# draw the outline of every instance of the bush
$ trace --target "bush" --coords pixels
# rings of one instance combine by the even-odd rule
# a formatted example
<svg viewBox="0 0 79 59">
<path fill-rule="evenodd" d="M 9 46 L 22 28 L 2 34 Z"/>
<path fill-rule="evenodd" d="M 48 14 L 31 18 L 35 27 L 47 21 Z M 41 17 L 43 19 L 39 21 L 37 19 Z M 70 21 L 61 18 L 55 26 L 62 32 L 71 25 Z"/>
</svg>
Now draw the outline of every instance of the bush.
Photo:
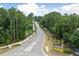
<svg viewBox="0 0 79 59">
<path fill-rule="evenodd" d="M 7 45 L 11 43 L 12 42 L 8 39 L 6 39 L 6 43 Z"/>
<path fill-rule="evenodd" d="M 57 48 L 53 48 L 53 50 L 59 52 L 63 53 L 63 49 Z"/>
<path fill-rule="evenodd" d="M 70 53 L 70 49 L 69 48 L 65 48 L 63 49 L 64 53 Z"/>
</svg>

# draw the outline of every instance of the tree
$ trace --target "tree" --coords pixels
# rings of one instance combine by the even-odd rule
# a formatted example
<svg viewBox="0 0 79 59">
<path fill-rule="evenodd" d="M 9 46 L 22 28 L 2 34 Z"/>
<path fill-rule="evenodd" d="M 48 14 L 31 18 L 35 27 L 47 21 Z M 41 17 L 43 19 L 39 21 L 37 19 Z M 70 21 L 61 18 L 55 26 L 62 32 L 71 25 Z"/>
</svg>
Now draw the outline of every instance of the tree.
<svg viewBox="0 0 79 59">
<path fill-rule="evenodd" d="M 78 47 L 79 47 L 79 31 L 75 31 L 70 37 L 70 44 L 75 46 Z"/>
<path fill-rule="evenodd" d="M 7 10 L 3 8 L 0 8 L 0 44 L 5 45 L 6 45 L 16 42 L 20 41 L 24 39 L 33 32 L 32 25 L 32 20 L 29 20 L 28 17 L 24 16 L 26 15 L 24 14 L 20 11 L 15 8 L 11 8 Z M 25 34 L 28 33 L 28 35 Z M 31 14 L 31 16 L 32 16 L 32 15 Z"/>
<path fill-rule="evenodd" d="M 73 40 L 70 40 L 71 35 L 73 35 L 74 31 L 76 31 L 77 28 L 79 28 L 79 16 L 78 15 L 74 13 L 75 14 L 68 14 L 70 15 L 66 14 L 62 15 L 60 13 L 56 12 L 49 12 L 51 13 L 47 14 L 40 19 L 42 20 L 39 21 L 41 25 L 42 26 L 48 30 L 48 31 L 54 35 L 56 39 L 61 40 L 61 39 L 64 40 L 65 43 L 69 43 L 73 41 L 74 42 L 75 42 L 74 38 Z M 77 40 L 76 39 L 76 41 L 77 41 Z M 77 42 L 77 44 L 78 44 L 78 43 Z"/>
<path fill-rule="evenodd" d="M 29 19 L 33 19 L 33 13 L 31 13 L 26 17 Z"/>
<path fill-rule="evenodd" d="M 57 12 L 52 12 L 48 14 L 46 14 L 43 18 L 42 16 L 42 21 L 40 23 L 45 27 L 51 32 L 53 33 L 52 28 L 56 22 L 60 20 L 61 16 L 61 14 Z"/>
</svg>

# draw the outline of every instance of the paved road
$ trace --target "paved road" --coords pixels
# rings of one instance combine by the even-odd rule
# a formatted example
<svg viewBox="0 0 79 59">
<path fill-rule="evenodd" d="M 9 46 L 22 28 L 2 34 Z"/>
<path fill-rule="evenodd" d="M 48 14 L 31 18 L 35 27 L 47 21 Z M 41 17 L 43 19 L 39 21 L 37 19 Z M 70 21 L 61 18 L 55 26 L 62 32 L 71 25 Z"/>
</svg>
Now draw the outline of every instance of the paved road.
<svg viewBox="0 0 79 59">
<path fill-rule="evenodd" d="M 35 22 L 36 26 L 36 35 L 30 39 L 25 42 L 25 43 L 18 47 L 7 52 L 1 55 L 6 56 L 44 56 L 42 52 L 42 47 L 44 39 L 45 34 L 44 34 L 43 30 L 42 30 L 37 22 Z"/>
</svg>

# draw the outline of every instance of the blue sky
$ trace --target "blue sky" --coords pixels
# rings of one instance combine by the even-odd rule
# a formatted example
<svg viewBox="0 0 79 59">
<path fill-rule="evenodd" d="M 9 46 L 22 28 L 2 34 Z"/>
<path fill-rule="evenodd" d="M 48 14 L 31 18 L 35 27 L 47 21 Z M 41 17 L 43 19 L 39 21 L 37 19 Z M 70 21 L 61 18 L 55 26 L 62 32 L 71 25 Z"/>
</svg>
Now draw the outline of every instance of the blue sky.
<svg viewBox="0 0 79 59">
<path fill-rule="evenodd" d="M 74 4 L 72 3 L 38 3 L 38 5 L 45 5 L 49 8 L 54 8 L 63 6 L 68 5 Z"/>
<path fill-rule="evenodd" d="M 36 3 L 40 6 L 41 5 L 46 5 L 47 8 L 54 8 L 67 5 L 74 4 L 72 3 Z M 7 8 L 15 7 L 16 9 L 17 5 L 28 4 L 26 3 L 0 3 L 0 5 L 3 5 L 5 7 L 3 8 L 9 9 Z"/>
<path fill-rule="evenodd" d="M 8 9 L 12 7 L 16 8 L 21 11 L 25 14 L 28 15 L 30 13 L 34 13 L 34 15 L 38 15 L 36 16 L 42 15 L 42 16 L 50 12 L 56 11 L 61 13 L 62 14 L 66 13 L 70 14 L 75 13 L 79 14 L 79 4 L 71 3 L 3 3 L 1 4 L 0 2 L 0 7 L 4 7 L 4 8 Z"/>
</svg>

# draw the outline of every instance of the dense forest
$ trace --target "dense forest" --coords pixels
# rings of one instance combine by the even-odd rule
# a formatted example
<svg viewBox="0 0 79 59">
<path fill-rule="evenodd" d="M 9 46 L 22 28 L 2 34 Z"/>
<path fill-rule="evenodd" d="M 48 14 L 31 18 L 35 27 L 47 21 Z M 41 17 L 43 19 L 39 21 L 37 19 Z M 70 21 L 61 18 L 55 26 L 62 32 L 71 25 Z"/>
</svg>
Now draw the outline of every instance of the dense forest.
<svg viewBox="0 0 79 59">
<path fill-rule="evenodd" d="M 79 43 L 78 45 L 79 41 L 79 15 L 78 15 L 74 13 L 75 14 L 63 14 L 63 15 L 58 12 L 52 12 L 47 14 L 43 16 L 33 16 L 32 12 L 31 14 L 29 14 L 26 18 L 25 14 L 24 14 L 20 11 L 15 8 L 6 9 L 2 8 L 0 8 L 0 45 L 4 45 L 8 44 L 6 45 L 20 41 L 24 39 L 30 35 L 32 34 L 33 30 L 32 25 L 33 27 L 33 23 L 32 20 L 34 19 L 39 22 L 41 26 L 45 28 L 58 40 L 63 40 L 65 44 L 66 43 L 67 43 L 74 46 L 79 47 Z"/>
<path fill-rule="evenodd" d="M 31 35 L 33 31 L 32 26 L 32 15 L 34 14 L 29 14 L 26 18 L 25 14 L 24 14 L 20 11 L 15 8 L 6 9 L 2 8 L 0 8 L 0 45 L 6 45 L 20 41 L 24 39 L 30 35 Z"/>
<path fill-rule="evenodd" d="M 53 36 L 58 40 L 63 40 L 64 42 L 64 43 L 72 45 L 76 47 L 79 47 L 79 15 L 75 14 L 76 13 L 72 14 L 63 14 L 63 15 L 58 12 L 53 12 L 49 13 L 41 17 L 39 16 L 40 17 L 36 17 L 34 18 L 38 20 L 36 21 L 39 21 L 41 25 L 41 26 L 45 28 L 51 33 L 52 33 Z M 40 19 L 41 20 L 39 20 L 39 19 Z"/>
</svg>

